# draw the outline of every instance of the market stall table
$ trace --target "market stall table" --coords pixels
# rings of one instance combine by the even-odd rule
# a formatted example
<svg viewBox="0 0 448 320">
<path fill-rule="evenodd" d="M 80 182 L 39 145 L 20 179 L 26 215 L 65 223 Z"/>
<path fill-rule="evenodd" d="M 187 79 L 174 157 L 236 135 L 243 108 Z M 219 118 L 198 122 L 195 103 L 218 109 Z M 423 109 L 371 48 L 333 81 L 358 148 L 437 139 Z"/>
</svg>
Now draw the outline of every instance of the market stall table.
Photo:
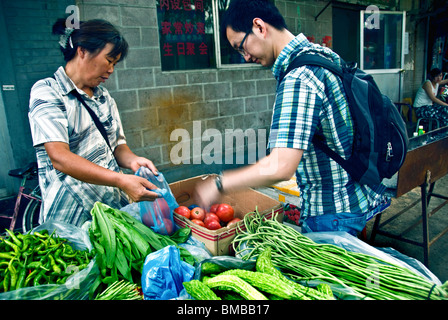
<svg viewBox="0 0 448 320">
<path fill-rule="evenodd" d="M 396 213 L 385 221 L 380 224 L 381 214 L 376 215 L 370 239 L 370 242 L 373 243 L 377 234 L 379 234 L 415 245 L 423 247 L 424 257 L 424 265 L 429 266 L 429 252 L 430 246 L 448 231 L 448 227 L 443 230 L 438 234 L 432 237 L 430 236 L 429 223 L 428 219 L 445 206 L 448 202 L 448 197 L 433 192 L 436 181 L 445 176 L 448 172 L 448 127 L 444 127 L 420 136 L 411 138 L 405 162 L 396 175 L 390 180 L 389 191 L 390 195 L 397 199 L 417 187 L 420 187 L 421 194 L 421 198 L 414 202 L 404 209 Z M 421 218 L 399 234 L 391 233 L 382 228 L 388 224 L 392 223 L 400 216 L 408 212 L 410 208 L 415 206 L 420 202 L 421 204 Z M 420 225 L 422 223 L 422 232 L 423 240 L 420 242 L 405 236 L 405 234 Z M 432 197 L 444 199 L 445 201 L 428 213 L 428 205 Z"/>
</svg>

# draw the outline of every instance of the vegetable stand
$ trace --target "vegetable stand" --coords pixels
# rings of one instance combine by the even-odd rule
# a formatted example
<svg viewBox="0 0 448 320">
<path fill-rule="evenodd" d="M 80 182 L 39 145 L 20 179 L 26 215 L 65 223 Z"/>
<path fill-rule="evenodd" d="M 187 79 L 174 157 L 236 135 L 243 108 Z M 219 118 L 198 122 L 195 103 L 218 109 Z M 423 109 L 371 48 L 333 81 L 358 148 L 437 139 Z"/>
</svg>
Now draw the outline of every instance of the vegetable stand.
<svg viewBox="0 0 448 320">
<path fill-rule="evenodd" d="M 191 231 L 195 228 L 206 228 L 188 223 L 180 226 L 170 235 L 159 234 L 144 224 L 138 215 L 97 202 L 91 211 L 92 219 L 88 230 L 54 222 L 43 224 L 29 234 L 9 233 L 0 239 L 0 272 L 2 281 L 0 299 L 69 299 L 114 300 L 173 299 L 226 300 L 230 299 L 281 300 L 397 299 L 448 299 L 447 285 L 420 272 L 371 253 L 361 253 L 306 237 L 291 226 L 283 223 L 284 207 L 273 199 L 267 199 L 265 195 L 252 190 L 239 198 L 233 198 L 235 211 L 243 220 L 234 225 L 222 227 L 224 233 L 232 229 L 233 235 L 229 243 L 232 249 L 229 253 L 212 253 L 196 234 Z M 172 188 L 173 193 L 178 195 L 191 188 L 190 181 Z M 225 220 L 230 219 L 227 211 Z M 213 233 L 220 230 L 208 230 Z"/>
<path fill-rule="evenodd" d="M 448 226 L 436 235 L 430 236 L 429 223 L 429 218 L 448 203 L 448 196 L 434 193 L 433 191 L 436 181 L 444 176 L 448 173 L 448 127 L 444 127 L 421 136 L 411 138 L 408 152 L 405 161 L 396 176 L 396 182 L 393 183 L 390 191 L 392 196 L 398 198 L 415 188 L 420 186 L 421 198 L 380 224 L 381 215 L 376 216 L 375 221 L 370 240 L 373 243 L 377 234 L 379 234 L 422 247 L 424 255 L 424 261 L 425 265 L 429 266 L 429 252 L 430 246 L 448 231 Z M 400 234 L 391 233 L 382 228 L 387 225 L 394 222 L 396 218 L 408 212 L 410 208 L 415 206 L 421 202 L 421 218 L 415 223 L 410 226 Z M 422 241 L 414 241 L 405 234 L 422 224 Z M 447 200 L 430 212 L 427 212 L 428 207 L 431 197 Z"/>
</svg>

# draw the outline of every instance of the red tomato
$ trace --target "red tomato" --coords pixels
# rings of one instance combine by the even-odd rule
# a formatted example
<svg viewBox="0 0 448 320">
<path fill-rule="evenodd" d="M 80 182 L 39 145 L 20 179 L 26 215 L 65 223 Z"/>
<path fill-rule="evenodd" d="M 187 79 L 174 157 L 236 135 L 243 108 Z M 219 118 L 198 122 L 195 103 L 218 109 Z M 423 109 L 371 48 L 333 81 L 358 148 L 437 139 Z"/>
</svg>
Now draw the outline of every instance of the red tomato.
<svg viewBox="0 0 448 320">
<path fill-rule="evenodd" d="M 215 213 L 207 212 L 205 215 L 204 222 L 207 219 L 214 219 L 218 221 L 219 223 L 220 219 L 219 218 Z"/>
<path fill-rule="evenodd" d="M 205 227 L 208 229 L 212 230 L 216 230 L 221 228 L 220 222 L 216 220 L 212 218 L 213 219 L 207 219 L 209 220 L 205 221 Z"/>
<path fill-rule="evenodd" d="M 144 225 L 145 224 L 147 227 L 151 227 L 155 225 L 154 224 L 152 217 L 152 214 L 149 212 L 145 213 L 142 217 L 142 221 Z"/>
<path fill-rule="evenodd" d="M 190 209 L 187 208 L 189 207 L 184 206 L 180 206 L 175 209 L 174 208 L 174 212 L 178 214 L 187 218 L 188 219 L 190 219 Z"/>
<path fill-rule="evenodd" d="M 223 203 L 219 205 L 218 209 L 217 207 L 216 215 L 218 216 L 221 221 L 228 222 L 233 219 L 234 215 L 234 211 L 233 207 L 227 204 Z"/>
<path fill-rule="evenodd" d="M 220 220 L 219 219 L 215 214 L 211 213 L 206 213 L 204 220 L 203 220 L 206 227 L 212 221 L 216 222 L 216 223 L 220 224 Z M 213 228 L 212 230 L 214 230 Z"/>
<path fill-rule="evenodd" d="M 198 219 L 192 219 L 191 221 L 196 224 L 200 226 L 205 227 L 205 225 L 203 221 Z"/>
<path fill-rule="evenodd" d="M 194 207 L 190 212 L 190 219 L 193 219 L 204 220 L 205 216 L 205 212 L 202 208 L 198 207 Z"/>
<path fill-rule="evenodd" d="M 155 209 L 157 212 L 157 206 L 160 211 L 161 216 L 165 218 L 170 218 L 171 214 L 171 210 L 168 205 L 167 201 L 163 198 L 158 198 L 154 201 L 155 203 Z"/>
<path fill-rule="evenodd" d="M 241 222 L 241 219 L 236 217 L 234 218 L 227 223 L 227 227 L 228 225 L 229 227 L 233 224 L 235 224 L 239 222 L 240 220 Z"/>
<path fill-rule="evenodd" d="M 212 213 L 216 213 L 216 211 L 220 204 L 213 204 L 210 208 L 210 212 Z"/>
<path fill-rule="evenodd" d="M 164 218 L 163 219 L 164 226 L 166 231 L 166 235 L 171 235 L 173 231 L 173 224 L 172 220 Z M 161 234 L 165 234 L 163 231 L 165 230 L 162 230 Z"/>
</svg>

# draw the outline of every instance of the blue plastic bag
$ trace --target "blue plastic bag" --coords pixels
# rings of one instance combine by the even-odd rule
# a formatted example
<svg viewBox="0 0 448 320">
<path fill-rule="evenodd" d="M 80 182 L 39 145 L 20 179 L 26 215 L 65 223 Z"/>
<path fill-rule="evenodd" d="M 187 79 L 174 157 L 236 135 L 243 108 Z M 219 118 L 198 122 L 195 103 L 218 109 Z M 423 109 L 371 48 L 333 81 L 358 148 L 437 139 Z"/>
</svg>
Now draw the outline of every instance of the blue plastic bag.
<svg viewBox="0 0 448 320">
<path fill-rule="evenodd" d="M 145 167 L 140 167 L 136 174 L 146 179 L 155 185 L 158 189 L 151 190 L 163 196 L 153 201 L 143 201 L 139 202 L 139 205 L 141 221 L 156 232 L 163 235 L 171 235 L 175 230 L 175 226 L 173 216 L 174 209 L 175 209 L 179 206 L 174 197 L 167 182 L 161 172 L 157 176 L 153 174 L 151 170 Z"/>
<path fill-rule="evenodd" d="M 141 278 L 142 290 L 145 300 L 166 300 L 179 298 L 183 289 L 183 283 L 192 280 L 195 270 L 193 266 L 181 260 L 179 251 L 177 247 L 171 245 L 150 254 L 146 257 Z"/>
</svg>

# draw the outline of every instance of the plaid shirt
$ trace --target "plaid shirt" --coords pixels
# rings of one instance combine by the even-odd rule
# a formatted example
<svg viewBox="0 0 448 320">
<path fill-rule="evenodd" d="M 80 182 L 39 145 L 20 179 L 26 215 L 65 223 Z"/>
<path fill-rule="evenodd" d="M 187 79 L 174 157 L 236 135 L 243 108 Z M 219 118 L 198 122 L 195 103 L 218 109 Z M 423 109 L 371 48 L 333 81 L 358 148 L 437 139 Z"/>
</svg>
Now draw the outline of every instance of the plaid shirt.
<svg viewBox="0 0 448 320">
<path fill-rule="evenodd" d="M 312 143 L 313 136 L 316 132 L 324 136 L 327 144 L 345 159 L 350 156 L 353 138 L 353 126 L 346 98 L 341 80 L 329 71 L 323 68 L 314 66 L 303 66 L 291 71 L 279 85 L 274 105 L 268 149 L 277 148 L 292 148 L 305 150 L 296 172 L 296 176 L 302 199 L 301 214 L 303 218 L 331 213 L 367 213 L 370 207 L 375 206 L 377 200 L 381 201 L 381 196 L 368 187 L 353 181 L 342 167 L 320 150 L 314 147 Z M 274 75 L 277 80 L 284 74 L 291 60 L 297 55 L 310 51 L 323 56 L 339 64 L 340 60 L 339 56 L 328 48 L 309 42 L 304 35 L 300 34 L 288 44 L 280 54 L 272 69 Z"/>
<path fill-rule="evenodd" d="M 53 78 L 47 78 L 39 81 L 31 88 L 29 111 L 29 120 L 33 142 L 36 152 L 39 171 L 39 182 L 42 193 L 43 201 L 40 217 L 41 223 L 51 218 L 80 226 L 86 221 L 91 219 L 90 211 L 96 201 L 100 201 L 116 208 L 120 208 L 129 203 L 126 194 L 117 188 L 90 184 L 78 180 L 55 169 L 44 147 L 45 142 L 64 142 L 68 144 L 72 152 L 98 165 L 116 172 L 121 171 L 110 149 L 85 108 L 76 98 L 73 94 L 68 94 L 74 89 L 78 91 L 87 103 L 97 115 L 105 128 L 112 148 L 126 143 L 116 103 L 104 87 L 96 87 L 92 99 L 84 92 L 78 89 L 66 74 L 64 68 L 60 67 L 56 72 Z"/>
</svg>

